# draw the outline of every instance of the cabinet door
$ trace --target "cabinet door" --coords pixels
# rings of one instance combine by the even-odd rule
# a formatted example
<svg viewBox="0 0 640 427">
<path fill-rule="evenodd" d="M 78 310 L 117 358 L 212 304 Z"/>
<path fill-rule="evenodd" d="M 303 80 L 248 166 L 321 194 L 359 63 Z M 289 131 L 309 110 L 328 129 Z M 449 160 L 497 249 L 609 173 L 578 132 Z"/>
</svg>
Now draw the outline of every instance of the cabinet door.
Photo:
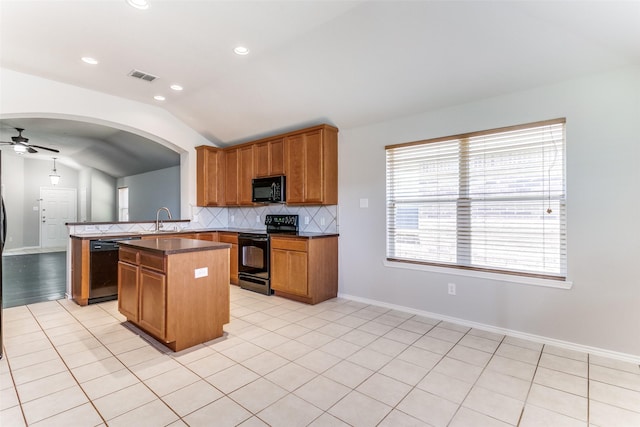
<svg viewBox="0 0 640 427">
<path fill-rule="evenodd" d="M 197 206 L 218 206 L 224 203 L 223 197 L 224 191 L 224 174 L 223 176 L 224 165 L 222 161 L 223 154 L 222 150 L 212 147 L 201 146 L 196 147 L 197 159 Z"/>
<path fill-rule="evenodd" d="M 308 296 L 308 286 L 307 273 L 308 265 L 306 252 L 293 251 L 280 249 L 272 249 L 271 254 L 271 286 L 273 290 L 303 296 Z"/>
<path fill-rule="evenodd" d="M 238 183 L 239 193 L 239 205 L 252 205 L 252 180 L 254 177 L 253 167 L 254 169 L 254 148 L 253 144 L 248 146 L 245 146 L 238 149 L 239 161 Z"/>
<path fill-rule="evenodd" d="M 316 130 L 306 133 L 292 136 L 287 138 L 286 147 L 287 193 L 287 204 L 324 204 L 324 159 L 322 130 Z"/>
<path fill-rule="evenodd" d="M 304 192 L 304 203 L 322 203 L 324 200 L 324 159 L 322 135 L 322 131 L 318 130 L 303 135 L 305 153 L 304 160 L 304 171 L 305 169 L 304 183 L 305 187 Z"/>
<path fill-rule="evenodd" d="M 254 144 L 254 173 L 255 177 L 265 177 L 285 174 L 284 161 L 284 137 Z"/>
<path fill-rule="evenodd" d="M 275 140 L 269 141 L 269 175 L 272 176 L 281 175 L 285 175 L 284 156 L 284 138 L 280 138 Z"/>
<path fill-rule="evenodd" d="M 143 268 L 140 268 L 140 295 L 139 324 L 142 328 L 161 339 L 165 339 L 166 335 L 166 278 L 165 274 Z"/>
<path fill-rule="evenodd" d="M 139 304 L 138 294 L 139 286 L 138 277 L 139 267 L 128 263 L 120 262 L 118 264 L 118 310 L 131 321 L 136 322 L 138 321 Z"/>
<path fill-rule="evenodd" d="M 286 138 L 286 169 L 287 173 L 286 192 L 288 204 L 304 203 L 305 199 L 304 189 L 305 183 L 305 166 L 306 162 L 305 157 L 306 155 L 304 135 L 295 135 Z"/>
<path fill-rule="evenodd" d="M 225 205 L 233 206 L 238 205 L 238 198 L 239 194 L 238 191 L 238 150 L 236 149 L 225 150 L 225 192 L 224 190 Z"/>
<path fill-rule="evenodd" d="M 230 282 L 236 285 L 239 283 L 238 270 L 238 262 L 239 258 L 238 249 L 238 237 L 237 233 L 229 233 L 221 232 L 218 237 L 220 242 L 227 243 L 231 244 L 230 253 L 230 260 L 229 264 L 230 272 Z"/>
<path fill-rule="evenodd" d="M 255 163 L 254 167 L 255 177 L 265 177 L 270 176 L 269 153 L 269 142 L 264 142 L 255 144 L 254 149 Z"/>
</svg>

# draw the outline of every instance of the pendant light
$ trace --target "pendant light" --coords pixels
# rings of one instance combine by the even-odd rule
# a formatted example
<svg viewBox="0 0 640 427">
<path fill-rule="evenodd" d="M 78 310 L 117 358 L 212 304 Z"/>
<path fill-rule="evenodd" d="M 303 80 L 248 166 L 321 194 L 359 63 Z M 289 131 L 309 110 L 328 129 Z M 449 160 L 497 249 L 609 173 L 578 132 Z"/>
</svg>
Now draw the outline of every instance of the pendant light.
<svg viewBox="0 0 640 427">
<path fill-rule="evenodd" d="M 56 169 L 56 165 L 55 163 L 56 159 L 55 157 L 53 158 L 54 164 L 53 169 L 51 175 L 50 173 L 49 177 L 51 181 L 51 184 L 55 186 L 56 185 L 59 183 L 60 177 L 57 173 Z"/>
</svg>

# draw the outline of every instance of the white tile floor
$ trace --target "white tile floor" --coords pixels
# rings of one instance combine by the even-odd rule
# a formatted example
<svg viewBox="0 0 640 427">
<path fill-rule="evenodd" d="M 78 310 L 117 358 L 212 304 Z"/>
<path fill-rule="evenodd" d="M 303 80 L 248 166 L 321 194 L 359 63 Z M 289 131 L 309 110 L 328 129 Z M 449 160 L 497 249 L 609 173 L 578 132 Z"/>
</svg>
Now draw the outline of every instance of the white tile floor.
<svg viewBox="0 0 640 427">
<path fill-rule="evenodd" d="M 5 357 L 0 363 L 0 426 L 73 426 L 228 426 L 474 426 L 640 426 L 640 366 L 558 348 L 378 307 L 339 299 L 311 306 L 253 293 L 231 286 L 231 323 L 225 326 L 226 337 L 174 354 L 125 325 L 114 301 L 82 308 L 65 300 L 4 309 Z"/>
</svg>

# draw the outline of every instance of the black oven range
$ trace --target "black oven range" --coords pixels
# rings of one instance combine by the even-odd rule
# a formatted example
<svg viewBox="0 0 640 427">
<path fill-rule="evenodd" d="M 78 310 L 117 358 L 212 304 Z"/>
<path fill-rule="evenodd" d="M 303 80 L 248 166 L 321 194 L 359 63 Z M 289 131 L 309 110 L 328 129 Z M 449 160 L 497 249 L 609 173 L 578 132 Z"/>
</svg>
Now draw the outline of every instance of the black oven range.
<svg viewBox="0 0 640 427">
<path fill-rule="evenodd" d="M 268 214 L 265 218 L 266 232 L 241 232 L 238 236 L 238 268 L 239 284 L 241 288 L 246 289 L 268 295 L 272 294 L 270 283 L 270 242 L 269 238 L 270 234 L 297 234 L 299 229 L 298 222 L 299 216 L 287 214 L 279 215 L 274 215 Z"/>
</svg>

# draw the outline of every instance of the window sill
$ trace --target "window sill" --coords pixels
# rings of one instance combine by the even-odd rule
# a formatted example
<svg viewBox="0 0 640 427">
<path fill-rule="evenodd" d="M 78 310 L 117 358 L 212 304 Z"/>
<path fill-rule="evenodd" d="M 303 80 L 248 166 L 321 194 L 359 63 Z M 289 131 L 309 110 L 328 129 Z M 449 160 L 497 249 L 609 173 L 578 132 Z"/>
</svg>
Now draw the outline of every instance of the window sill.
<svg viewBox="0 0 640 427">
<path fill-rule="evenodd" d="M 566 281 L 521 276 L 488 272 L 476 271 L 453 268 L 425 265 L 400 262 L 384 260 L 383 263 L 384 267 L 406 269 L 462 276 L 521 284 L 527 285 L 547 287 L 567 290 L 572 288 L 574 282 L 565 280 Z"/>
</svg>

